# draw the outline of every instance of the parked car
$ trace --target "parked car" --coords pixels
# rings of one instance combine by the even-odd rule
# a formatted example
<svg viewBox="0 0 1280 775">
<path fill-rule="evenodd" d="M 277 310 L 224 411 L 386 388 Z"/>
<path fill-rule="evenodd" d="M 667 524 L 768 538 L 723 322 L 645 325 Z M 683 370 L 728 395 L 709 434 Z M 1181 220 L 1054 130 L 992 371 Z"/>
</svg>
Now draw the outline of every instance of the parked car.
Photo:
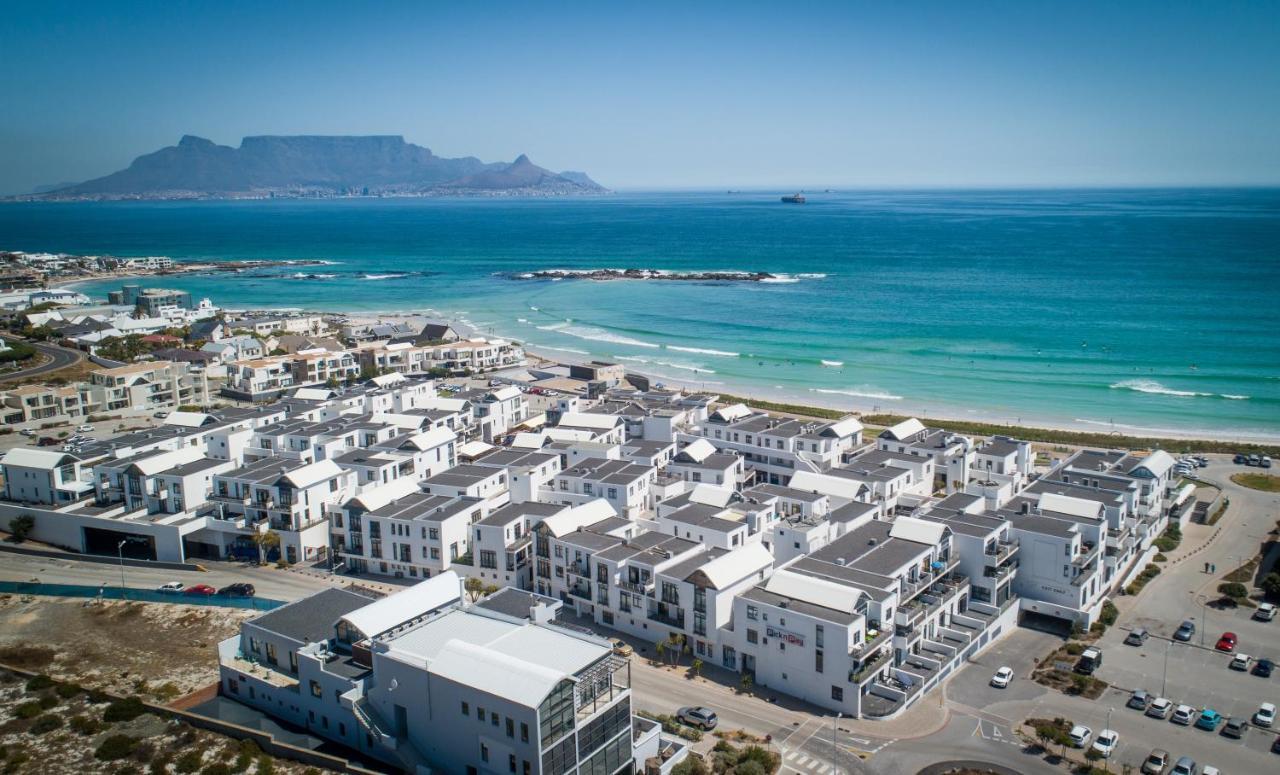
<svg viewBox="0 0 1280 775">
<path fill-rule="evenodd" d="M 623 657 L 630 657 L 633 653 L 633 648 L 624 640 L 615 637 L 609 639 L 612 646 L 612 650 L 615 655 Z"/>
<path fill-rule="evenodd" d="M 1170 720 L 1173 723 L 1186 726 L 1191 724 L 1196 715 L 1195 709 L 1185 704 L 1179 704 L 1173 711 Z"/>
<path fill-rule="evenodd" d="M 218 590 L 217 594 L 221 596 L 244 597 L 253 597 L 256 593 L 255 587 L 249 583 L 240 582 L 225 586 Z"/>
<path fill-rule="evenodd" d="M 715 712 L 709 708 L 698 706 L 694 707 L 683 707 L 678 710 L 677 717 L 680 721 L 688 725 L 700 728 L 708 731 L 714 729 L 718 722 Z"/>
<path fill-rule="evenodd" d="M 37 446 L 41 447 L 54 446 L 58 445 L 60 443 L 58 439 L 53 437 L 49 437 L 40 437 L 37 442 Z"/>
<path fill-rule="evenodd" d="M 1241 739 L 1246 733 L 1248 728 L 1248 724 L 1246 720 L 1242 718 L 1231 717 L 1227 719 L 1222 729 L 1221 735 L 1235 739 Z"/>
<path fill-rule="evenodd" d="M 1168 718 L 1173 705 L 1171 701 L 1162 697 L 1158 697 L 1151 701 L 1146 710 L 1145 715 L 1162 720 Z"/>
<path fill-rule="evenodd" d="M 1253 613 L 1252 618 L 1259 621 L 1271 621 L 1276 617 L 1277 607 L 1273 604 L 1264 602 L 1259 604 Z"/>
<path fill-rule="evenodd" d="M 1173 639 L 1182 642 L 1189 642 L 1194 635 L 1196 630 L 1195 623 L 1189 620 L 1184 620 L 1179 626 L 1173 635 Z"/>
<path fill-rule="evenodd" d="M 1280 754 L 1280 735 L 1277 735 L 1272 744 L 1270 752 Z"/>
<path fill-rule="evenodd" d="M 1151 702 L 1152 699 L 1146 690 L 1138 689 L 1133 692 L 1130 698 L 1126 703 L 1127 707 L 1140 710 L 1145 711 Z"/>
<path fill-rule="evenodd" d="M 1145 775 L 1164 775 L 1169 763 L 1170 753 L 1162 749 L 1153 749 L 1143 763 L 1141 767 L 1141 772 Z"/>
<path fill-rule="evenodd" d="M 1195 761 L 1186 756 L 1182 756 L 1176 762 L 1173 768 L 1170 772 L 1170 775 L 1197 775 L 1198 769 Z"/>
<path fill-rule="evenodd" d="M 1261 457 L 1257 454 L 1252 454 L 1247 457 L 1245 464 L 1247 466 L 1260 466 L 1261 462 Z"/>
<path fill-rule="evenodd" d="M 1248 460 L 1247 456 L 1243 454 L 1235 454 L 1233 460 L 1234 464 L 1246 464 Z"/>
<path fill-rule="evenodd" d="M 1199 717 L 1194 724 L 1197 728 L 1209 731 L 1215 731 L 1222 720 L 1222 716 L 1214 709 L 1205 707 L 1200 713 Z"/>
<path fill-rule="evenodd" d="M 1217 767 L 1210 765 L 1204 765 L 1200 771 L 1200 775 L 1221 775 L 1220 771 Z"/>
<path fill-rule="evenodd" d="M 23 429 L 18 432 L 22 435 L 29 437 L 35 436 L 37 433 L 35 430 L 27 428 L 29 429 Z"/>
<path fill-rule="evenodd" d="M 1142 627 L 1138 627 L 1128 633 L 1124 640 L 1125 644 L 1133 646 L 1141 646 L 1149 637 L 1148 631 Z"/>
<path fill-rule="evenodd" d="M 196 584 L 183 590 L 185 595 L 194 596 L 211 596 L 216 594 L 217 590 L 212 586 L 205 584 Z"/>
<path fill-rule="evenodd" d="M 93 431 L 93 426 L 88 424 L 84 424 L 76 427 L 76 431 L 79 433 L 88 433 Z"/>
<path fill-rule="evenodd" d="M 1007 666 L 998 669 L 991 679 L 990 685 L 994 687 L 1003 689 L 1008 687 L 1014 676 L 1013 671 Z"/>
<path fill-rule="evenodd" d="M 1093 750 L 1097 751 L 1105 758 L 1109 758 L 1114 751 L 1118 741 L 1118 733 L 1110 729 L 1103 729 L 1098 734 L 1092 746 Z"/>
<path fill-rule="evenodd" d="M 185 586 L 182 582 L 172 581 L 159 586 L 156 591 L 161 593 L 172 594 L 181 594 L 184 590 Z"/>
<path fill-rule="evenodd" d="M 1199 467 L 1206 467 L 1211 463 L 1206 457 L 1202 456 L 1196 456 L 1195 459 L 1196 465 Z"/>
<path fill-rule="evenodd" d="M 1093 733 L 1089 727 L 1082 725 L 1075 725 L 1070 731 L 1069 736 L 1074 747 L 1080 748 L 1084 748 L 1088 745 Z"/>
<path fill-rule="evenodd" d="M 1276 707 L 1273 703 L 1265 702 L 1259 706 L 1258 712 L 1256 711 L 1253 718 L 1255 725 L 1268 728 L 1272 727 L 1275 722 L 1276 714 Z"/>
<path fill-rule="evenodd" d="M 1260 459 L 1260 467 L 1265 468 L 1270 468 L 1272 465 L 1272 460 L 1268 455 L 1263 455 Z"/>
<path fill-rule="evenodd" d="M 168 417 L 169 413 L 164 411 L 154 412 L 153 417 L 157 419 L 164 419 Z"/>
<path fill-rule="evenodd" d="M 1241 671 L 1248 671 L 1251 662 L 1251 658 L 1247 654 L 1239 653 L 1233 657 L 1229 664 L 1230 669 Z"/>
<path fill-rule="evenodd" d="M 1234 651 L 1238 642 L 1236 634 L 1232 632 L 1224 632 L 1215 645 L 1215 649 L 1229 653 Z"/>
</svg>

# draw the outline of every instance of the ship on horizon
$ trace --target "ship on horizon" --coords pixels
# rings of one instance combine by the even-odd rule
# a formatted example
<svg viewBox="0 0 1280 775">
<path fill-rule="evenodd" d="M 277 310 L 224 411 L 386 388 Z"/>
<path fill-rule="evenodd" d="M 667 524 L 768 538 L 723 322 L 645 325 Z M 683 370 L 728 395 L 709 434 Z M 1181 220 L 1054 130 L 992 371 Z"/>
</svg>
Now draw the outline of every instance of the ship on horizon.
<svg viewBox="0 0 1280 775">
<path fill-rule="evenodd" d="M 781 201 L 785 203 L 803 204 L 807 201 L 805 197 L 802 193 L 798 192 L 795 194 L 781 197 Z"/>
</svg>

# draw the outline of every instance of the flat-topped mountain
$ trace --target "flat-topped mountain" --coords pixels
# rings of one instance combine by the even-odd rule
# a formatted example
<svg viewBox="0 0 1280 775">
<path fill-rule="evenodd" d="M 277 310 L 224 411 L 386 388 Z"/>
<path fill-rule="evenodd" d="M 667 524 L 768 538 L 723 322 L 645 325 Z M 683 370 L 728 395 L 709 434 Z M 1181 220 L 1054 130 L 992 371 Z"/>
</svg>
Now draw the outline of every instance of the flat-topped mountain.
<svg viewBox="0 0 1280 775">
<path fill-rule="evenodd" d="M 405 141 L 402 136 L 246 136 L 238 148 L 216 144 L 209 140 L 189 135 L 175 145 L 137 158 L 127 169 L 99 178 L 23 198 L 56 199 L 136 199 L 223 198 L 368 195 L 372 196 L 483 195 L 543 196 L 604 193 L 604 189 L 581 172 L 558 174 L 535 165 L 523 154 L 511 163 L 485 163 L 473 157 L 447 158 L 434 155 L 429 149 Z"/>
</svg>

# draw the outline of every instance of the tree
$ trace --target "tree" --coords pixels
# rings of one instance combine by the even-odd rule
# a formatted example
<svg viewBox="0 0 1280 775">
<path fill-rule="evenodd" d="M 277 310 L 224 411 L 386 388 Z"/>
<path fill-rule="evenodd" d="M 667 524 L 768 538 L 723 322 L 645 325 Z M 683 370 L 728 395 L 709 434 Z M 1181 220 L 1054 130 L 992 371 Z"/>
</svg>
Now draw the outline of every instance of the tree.
<svg viewBox="0 0 1280 775">
<path fill-rule="evenodd" d="M 750 691 L 753 684 L 753 679 L 750 673 L 742 673 L 739 683 L 742 691 Z"/>
<path fill-rule="evenodd" d="M 1218 591 L 1224 595 L 1234 598 L 1244 598 L 1248 596 L 1248 589 L 1244 584 L 1237 582 L 1226 582 L 1219 585 Z"/>
<path fill-rule="evenodd" d="M 9 525 L 9 530 L 15 543 L 23 543 L 34 529 L 35 524 L 34 517 L 30 515 L 21 515 L 10 520 Z"/>
<path fill-rule="evenodd" d="M 266 556 L 272 548 L 279 549 L 281 542 L 279 534 L 272 530 L 255 533 L 252 539 L 258 548 L 259 556 L 259 563 L 263 565 L 266 561 Z"/>
<path fill-rule="evenodd" d="M 702 658 L 695 658 L 691 664 L 691 668 L 696 676 L 700 676 L 701 670 L 704 664 Z"/>
<path fill-rule="evenodd" d="M 464 583 L 464 589 L 467 594 L 470 601 L 474 602 L 486 594 L 485 585 L 481 579 L 473 577 L 468 577 Z"/>
<path fill-rule="evenodd" d="M 1262 580 L 1260 585 L 1262 590 L 1269 599 L 1280 599 L 1280 572 L 1269 572 Z"/>
<path fill-rule="evenodd" d="M 1058 730 L 1050 724 L 1042 724 L 1035 727 L 1034 731 L 1036 738 L 1042 749 L 1047 751 L 1050 744 L 1054 742 L 1056 738 Z"/>
<path fill-rule="evenodd" d="M 700 756 L 692 753 L 676 765 L 671 771 L 671 775 L 709 775 L 710 771 Z"/>
<path fill-rule="evenodd" d="M 660 640 L 655 643 L 655 652 L 658 659 L 664 661 L 665 654 L 667 646 L 667 642 L 664 640 Z"/>
</svg>

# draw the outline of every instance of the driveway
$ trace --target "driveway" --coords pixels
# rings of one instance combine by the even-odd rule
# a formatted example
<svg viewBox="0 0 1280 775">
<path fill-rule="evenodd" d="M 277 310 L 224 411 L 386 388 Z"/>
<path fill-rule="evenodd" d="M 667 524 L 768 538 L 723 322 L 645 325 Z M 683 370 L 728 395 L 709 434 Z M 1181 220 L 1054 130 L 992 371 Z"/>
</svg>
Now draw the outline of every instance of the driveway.
<svg viewBox="0 0 1280 775">
<path fill-rule="evenodd" d="M 0 378 L 0 383 L 24 379 L 57 371 L 78 363 L 84 356 L 78 351 L 51 344 L 32 342 L 27 342 L 48 359 L 46 362 L 31 367 L 7 374 Z M 3 338 L 15 341 L 26 341 L 13 337 L 6 336 Z"/>
</svg>

